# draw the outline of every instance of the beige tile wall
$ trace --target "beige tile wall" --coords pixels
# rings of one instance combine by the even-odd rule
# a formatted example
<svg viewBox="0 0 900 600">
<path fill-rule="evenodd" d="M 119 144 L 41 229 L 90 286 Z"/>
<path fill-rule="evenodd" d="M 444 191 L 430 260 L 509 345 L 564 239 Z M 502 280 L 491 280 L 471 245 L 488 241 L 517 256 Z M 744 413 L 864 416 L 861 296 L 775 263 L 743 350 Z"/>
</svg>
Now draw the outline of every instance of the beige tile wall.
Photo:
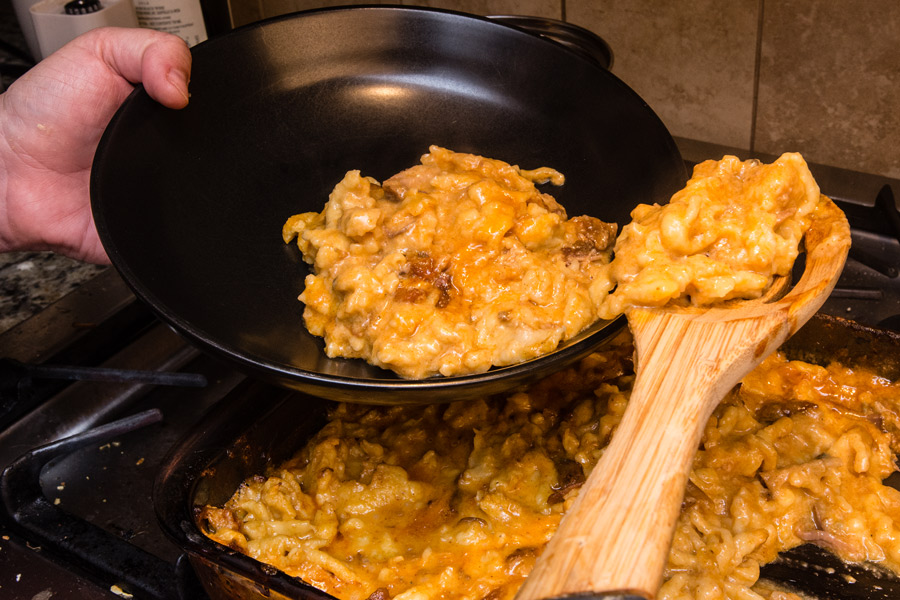
<svg viewBox="0 0 900 600">
<path fill-rule="evenodd" d="M 567 0 L 567 20 L 596 32 L 609 43 L 614 53 L 613 72 L 637 91 L 660 116 L 673 134 L 747 149 L 752 128 L 757 19 L 757 0 L 698 0 L 691 2 L 691 10 L 686 10 L 683 1 L 661 2 L 650 0 Z"/>
<path fill-rule="evenodd" d="M 836 165 L 854 165 L 860 170 L 899 177 L 900 173 L 900 4 L 895 0 L 836 1 L 774 0 L 765 4 L 765 26 L 763 30 L 757 124 L 755 144 L 764 151 L 796 145 L 819 162 Z"/>
<path fill-rule="evenodd" d="M 655 109 L 674 135 L 771 154 L 792 150 L 802 152 L 811 161 L 900 179 L 900 3 L 895 0 L 727 0 L 400 0 L 404 4 L 448 8 L 480 14 L 523 14 L 561 19 L 586 27 L 605 38 L 614 51 L 613 72 L 634 88 Z M 292 11 L 349 2 L 312 0 L 231 0 L 237 24 Z"/>
</svg>

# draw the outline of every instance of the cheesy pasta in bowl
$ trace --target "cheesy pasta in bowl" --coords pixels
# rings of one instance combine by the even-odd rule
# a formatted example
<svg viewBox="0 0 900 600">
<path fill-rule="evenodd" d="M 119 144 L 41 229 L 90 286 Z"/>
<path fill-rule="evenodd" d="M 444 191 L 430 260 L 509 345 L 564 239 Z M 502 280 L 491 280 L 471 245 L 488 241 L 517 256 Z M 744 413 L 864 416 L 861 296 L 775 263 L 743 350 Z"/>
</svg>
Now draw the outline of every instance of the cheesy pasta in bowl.
<svg viewBox="0 0 900 600">
<path fill-rule="evenodd" d="M 453 376 L 484 372 L 491 367 L 520 363 L 554 350 L 561 342 L 571 339 L 599 318 L 594 289 L 610 254 L 617 227 L 586 215 L 570 218 L 553 197 L 536 189 L 535 183 L 563 184 L 563 175 L 547 167 L 526 171 L 501 161 L 432 147 L 419 164 L 381 183 L 351 170 L 333 191 L 323 211 L 294 215 L 283 225 L 285 243 L 295 239 L 306 261 L 314 266 L 300 299 L 305 305 L 303 316 L 310 333 L 324 337 L 327 355 L 363 359 L 413 380 L 436 375 Z"/>
</svg>

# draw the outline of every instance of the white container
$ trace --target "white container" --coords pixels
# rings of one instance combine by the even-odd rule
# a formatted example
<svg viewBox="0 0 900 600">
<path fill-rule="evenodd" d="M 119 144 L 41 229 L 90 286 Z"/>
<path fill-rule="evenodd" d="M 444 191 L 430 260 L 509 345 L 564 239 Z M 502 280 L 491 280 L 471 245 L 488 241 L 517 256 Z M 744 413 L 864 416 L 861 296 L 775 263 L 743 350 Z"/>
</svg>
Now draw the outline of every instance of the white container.
<svg viewBox="0 0 900 600">
<path fill-rule="evenodd" d="M 92 29 L 105 26 L 138 27 L 138 21 L 134 7 L 130 0 L 101 0 L 102 9 L 86 14 L 69 15 L 65 13 L 64 6 L 69 0 L 41 0 L 29 8 L 37 43 L 37 60 L 44 58 L 78 36 Z"/>
<path fill-rule="evenodd" d="M 30 11 L 30 7 L 41 0 L 12 0 L 15 13 L 30 53 L 36 61 L 41 58 L 39 45 L 36 34 Z"/>
<path fill-rule="evenodd" d="M 135 10 L 139 25 L 143 27 L 171 33 L 180 36 L 190 47 L 207 39 L 207 31 L 199 0 L 133 0 Z"/>
</svg>

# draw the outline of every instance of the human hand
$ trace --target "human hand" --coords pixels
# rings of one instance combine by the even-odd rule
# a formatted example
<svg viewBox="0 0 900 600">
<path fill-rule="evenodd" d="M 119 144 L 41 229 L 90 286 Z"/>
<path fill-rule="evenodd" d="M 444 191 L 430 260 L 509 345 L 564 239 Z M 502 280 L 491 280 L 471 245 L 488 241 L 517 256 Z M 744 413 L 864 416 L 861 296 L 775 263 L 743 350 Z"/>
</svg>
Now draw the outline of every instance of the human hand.
<svg viewBox="0 0 900 600">
<path fill-rule="evenodd" d="M 176 36 L 148 29 L 100 28 L 80 36 L 46 58 L 11 85 L 0 97 L 0 251 L 19 250 L 51 250 L 85 261 L 99 263 L 109 262 L 95 229 L 90 207 L 89 182 L 92 161 L 102 133 L 116 111 L 137 83 L 141 82 L 150 96 L 169 108 L 178 109 L 187 105 L 191 55 L 185 43 Z"/>
</svg>

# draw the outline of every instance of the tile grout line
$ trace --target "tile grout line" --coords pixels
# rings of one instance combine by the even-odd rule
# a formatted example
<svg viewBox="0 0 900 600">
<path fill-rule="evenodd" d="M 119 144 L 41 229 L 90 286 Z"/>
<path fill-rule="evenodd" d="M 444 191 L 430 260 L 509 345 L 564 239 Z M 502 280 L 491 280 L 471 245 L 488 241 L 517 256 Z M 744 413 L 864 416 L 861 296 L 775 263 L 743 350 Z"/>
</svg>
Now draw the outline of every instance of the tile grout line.
<svg viewBox="0 0 900 600">
<path fill-rule="evenodd" d="M 758 19 L 753 84 L 750 131 L 749 148 L 750 152 L 755 151 L 758 112 L 762 46 L 764 23 L 764 16 L 765 0 L 758 0 Z"/>
</svg>

